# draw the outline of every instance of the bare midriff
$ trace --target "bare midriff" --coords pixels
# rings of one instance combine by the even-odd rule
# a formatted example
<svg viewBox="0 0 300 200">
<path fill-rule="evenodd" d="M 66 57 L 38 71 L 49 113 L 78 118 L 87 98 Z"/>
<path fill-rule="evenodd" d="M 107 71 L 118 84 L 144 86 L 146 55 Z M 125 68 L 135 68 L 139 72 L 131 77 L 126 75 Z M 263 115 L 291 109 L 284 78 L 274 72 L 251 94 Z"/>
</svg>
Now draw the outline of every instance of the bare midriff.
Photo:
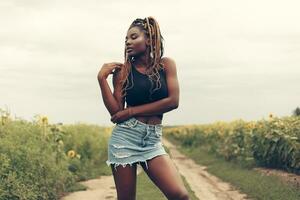
<svg viewBox="0 0 300 200">
<path fill-rule="evenodd" d="M 162 123 L 162 119 L 158 116 L 156 115 L 152 115 L 154 116 L 134 116 L 136 119 L 144 123 L 149 124 L 155 125 L 156 124 L 160 124 Z M 127 107 L 132 107 L 129 105 L 127 105 Z"/>
</svg>

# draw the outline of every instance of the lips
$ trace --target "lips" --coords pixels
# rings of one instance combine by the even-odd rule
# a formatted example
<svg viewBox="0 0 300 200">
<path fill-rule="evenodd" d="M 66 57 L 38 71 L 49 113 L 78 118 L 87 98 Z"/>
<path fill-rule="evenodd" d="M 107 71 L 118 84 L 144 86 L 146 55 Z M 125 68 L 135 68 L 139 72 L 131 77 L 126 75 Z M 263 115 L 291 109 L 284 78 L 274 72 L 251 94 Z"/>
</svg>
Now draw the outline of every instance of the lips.
<svg viewBox="0 0 300 200">
<path fill-rule="evenodd" d="M 134 49 L 130 47 L 129 47 L 125 50 L 130 51 Z"/>
</svg>

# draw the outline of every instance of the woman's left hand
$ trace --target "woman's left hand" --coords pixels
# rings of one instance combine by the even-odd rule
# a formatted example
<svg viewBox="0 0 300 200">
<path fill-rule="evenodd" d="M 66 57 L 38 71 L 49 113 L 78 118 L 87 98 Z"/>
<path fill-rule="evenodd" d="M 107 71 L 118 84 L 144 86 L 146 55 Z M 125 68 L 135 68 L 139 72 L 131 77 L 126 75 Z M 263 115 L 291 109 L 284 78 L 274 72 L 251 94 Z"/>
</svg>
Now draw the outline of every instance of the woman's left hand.
<svg viewBox="0 0 300 200">
<path fill-rule="evenodd" d="M 119 111 L 116 113 L 111 117 L 111 121 L 114 123 L 119 123 L 126 120 L 131 117 L 132 117 L 132 111 L 130 107 L 129 108 L 125 108 L 124 110 Z"/>
</svg>

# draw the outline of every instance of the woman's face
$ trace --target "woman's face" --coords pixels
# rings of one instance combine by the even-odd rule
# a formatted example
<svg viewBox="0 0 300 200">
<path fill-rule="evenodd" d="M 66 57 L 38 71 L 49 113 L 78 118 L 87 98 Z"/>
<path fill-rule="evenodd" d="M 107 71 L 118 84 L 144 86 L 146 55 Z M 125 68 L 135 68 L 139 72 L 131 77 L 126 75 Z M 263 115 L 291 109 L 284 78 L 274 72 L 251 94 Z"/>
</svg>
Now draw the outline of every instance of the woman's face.
<svg viewBox="0 0 300 200">
<path fill-rule="evenodd" d="M 144 32 L 143 32 L 137 27 L 132 27 L 127 31 L 127 35 L 125 39 L 125 44 L 126 52 L 128 56 L 135 56 L 143 54 L 146 52 L 147 46 L 149 43 L 149 39 L 146 39 L 145 36 Z"/>
</svg>

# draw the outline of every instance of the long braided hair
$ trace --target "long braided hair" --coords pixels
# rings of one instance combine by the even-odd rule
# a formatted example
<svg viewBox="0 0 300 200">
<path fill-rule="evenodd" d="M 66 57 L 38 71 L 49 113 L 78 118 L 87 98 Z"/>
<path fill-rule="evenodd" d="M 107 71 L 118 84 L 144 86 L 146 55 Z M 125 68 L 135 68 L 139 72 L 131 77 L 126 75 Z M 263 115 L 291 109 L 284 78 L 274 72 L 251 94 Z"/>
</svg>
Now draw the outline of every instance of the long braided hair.
<svg viewBox="0 0 300 200">
<path fill-rule="evenodd" d="M 164 52 L 163 43 L 164 38 L 162 37 L 158 23 L 154 17 L 150 16 L 143 19 L 139 18 L 135 19 L 130 26 L 128 30 L 133 27 L 139 27 L 141 31 L 143 31 L 146 37 L 150 38 L 150 51 L 149 55 L 146 55 L 150 61 L 147 75 L 151 83 L 151 87 L 149 93 L 150 93 L 149 98 L 152 99 L 151 95 L 157 90 L 161 87 L 159 70 L 165 68 L 161 60 Z M 134 56 L 127 56 L 126 46 L 124 52 L 125 61 L 124 66 L 121 70 L 121 78 L 119 84 L 123 85 L 122 90 L 122 97 L 126 96 L 126 90 L 127 90 L 133 87 L 132 68 L 132 63 L 135 59 Z M 129 88 L 129 80 L 128 75 L 130 74 L 131 76 L 132 85 Z M 153 82 L 157 83 L 156 84 L 156 88 L 153 89 Z"/>
</svg>

